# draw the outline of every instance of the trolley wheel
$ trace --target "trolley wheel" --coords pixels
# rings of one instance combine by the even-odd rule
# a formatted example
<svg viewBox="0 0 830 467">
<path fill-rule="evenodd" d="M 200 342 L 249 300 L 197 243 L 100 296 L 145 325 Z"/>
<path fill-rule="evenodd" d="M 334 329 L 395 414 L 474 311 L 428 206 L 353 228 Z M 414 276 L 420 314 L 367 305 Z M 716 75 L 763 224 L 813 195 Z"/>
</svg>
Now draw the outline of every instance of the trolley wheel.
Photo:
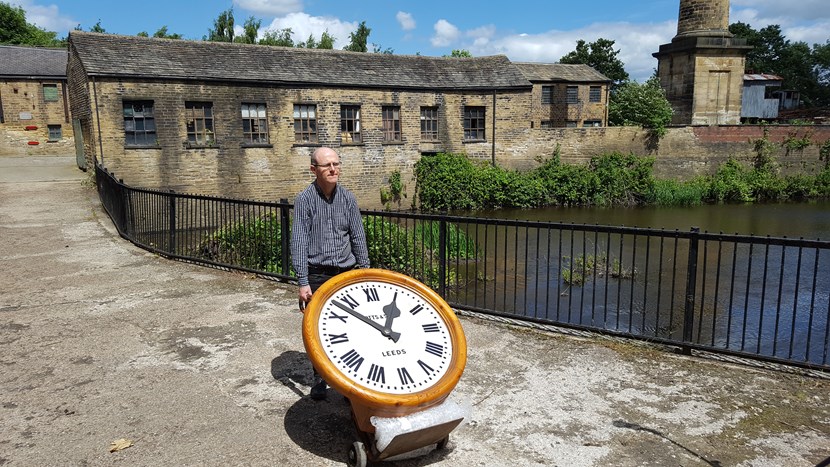
<svg viewBox="0 0 830 467">
<path fill-rule="evenodd" d="M 437 442 L 436 447 L 437 450 L 445 450 L 449 442 L 449 435 L 448 435 L 443 438 Z"/>
<path fill-rule="evenodd" d="M 352 445 L 349 450 L 348 457 L 348 466 L 353 467 L 367 467 L 367 454 L 364 447 L 363 443 L 359 441 L 355 441 Z"/>
</svg>

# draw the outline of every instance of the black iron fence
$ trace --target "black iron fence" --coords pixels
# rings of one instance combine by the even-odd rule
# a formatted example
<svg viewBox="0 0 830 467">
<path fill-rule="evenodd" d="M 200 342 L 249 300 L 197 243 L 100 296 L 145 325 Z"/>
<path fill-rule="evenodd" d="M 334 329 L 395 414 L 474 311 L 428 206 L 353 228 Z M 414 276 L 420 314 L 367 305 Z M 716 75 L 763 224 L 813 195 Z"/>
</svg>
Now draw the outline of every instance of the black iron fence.
<svg viewBox="0 0 830 467">
<path fill-rule="evenodd" d="M 416 278 L 435 288 L 452 307 L 533 322 L 635 338 L 683 348 L 720 353 L 826 371 L 830 368 L 830 241 L 703 233 L 694 228 L 687 232 L 649 229 L 369 211 L 363 213 L 373 266 L 396 270 Z M 99 166 L 95 170 L 100 199 L 121 235 L 143 248 L 170 257 L 253 272 L 291 281 L 289 249 L 291 204 L 228 199 L 134 188 L 125 185 Z"/>
</svg>

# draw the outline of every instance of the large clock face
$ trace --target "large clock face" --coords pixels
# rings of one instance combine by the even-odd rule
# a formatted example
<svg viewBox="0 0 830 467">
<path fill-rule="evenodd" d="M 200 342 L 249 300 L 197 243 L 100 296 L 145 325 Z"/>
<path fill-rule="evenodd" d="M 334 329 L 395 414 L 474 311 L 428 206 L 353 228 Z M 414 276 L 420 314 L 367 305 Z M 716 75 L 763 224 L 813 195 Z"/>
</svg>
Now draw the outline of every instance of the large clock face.
<svg viewBox="0 0 830 467">
<path fill-rule="evenodd" d="M 448 325 L 438 311 L 418 293 L 404 286 L 380 281 L 368 280 L 350 284 L 335 291 L 321 306 L 317 327 L 320 345 L 331 363 L 347 378 L 355 384 L 379 392 L 391 394 L 409 394 L 419 392 L 436 384 L 449 370 L 453 355 L 453 343 Z"/>
</svg>

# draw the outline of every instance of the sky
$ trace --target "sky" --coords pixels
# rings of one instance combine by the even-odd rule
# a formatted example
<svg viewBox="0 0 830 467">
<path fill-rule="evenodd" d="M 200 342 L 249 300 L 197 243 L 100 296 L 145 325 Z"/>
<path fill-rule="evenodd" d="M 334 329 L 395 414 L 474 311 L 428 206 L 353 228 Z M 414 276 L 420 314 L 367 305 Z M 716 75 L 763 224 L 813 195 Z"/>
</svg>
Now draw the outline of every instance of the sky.
<svg viewBox="0 0 830 467">
<path fill-rule="evenodd" d="M 619 57 L 632 79 L 642 82 L 651 76 L 658 63 L 652 54 L 676 35 L 679 0 L 593 0 L 589 2 L 549 0 L 545 1 L 522 0 L 477 2 L 421 0 L 416 2 L 384 0 L 142 0 L 137 2 L 117 0 L 0 0 L 25 9 L 27 21 L 62 37 L 77 27 L 88 30 L 98 22 L 109 33 L 132 35 L 144 31 L 151 35 L 163 26 L 187 39 L 202 40 L 221 12 L 233 7 L 237 33 L 246 19 L 252 16 L 261 20 L 261 33 L 291 28 L 295 42 L 305 41 L 312 34 L 317 40 L 325 30 L 336 38 L 335 48 L 340 49 L 349 44 L 349 35 L 363 21 L 372 30 L 368 38 L 369 49 L 390 50 L 395 54 L 448 55 L 454 50 L 468 50 L 474 57 L 504 54 L 512 61 L 554 63 L 573 50 L 580 39 L 590 43 L 600 38 L 613 40 Z M 830 38 L 830 0 L 731 0 L 729 23 L 741 21 L 757 30 L 773 24 L 779 25 L 786 39 L 824 45 Z"/>
</svg>

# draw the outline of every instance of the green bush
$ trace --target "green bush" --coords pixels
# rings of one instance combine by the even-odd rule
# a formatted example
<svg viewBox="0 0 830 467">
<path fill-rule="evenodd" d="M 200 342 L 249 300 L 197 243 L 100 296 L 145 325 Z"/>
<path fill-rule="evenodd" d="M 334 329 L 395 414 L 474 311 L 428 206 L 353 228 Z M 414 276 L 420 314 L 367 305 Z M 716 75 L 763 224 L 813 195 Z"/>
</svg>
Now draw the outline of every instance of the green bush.
<svg viewBox="0 0 830 467">
<path fill-rule="evenodd" d="M 198 248 L 196 256 L 219 263 L 236 265 L 255 270 L 270 272 L 280 272 L 282 268 L 281 228 L 278 213 L 270 213 L 260 217 L 255 217 L 233 223 L 221 228 L 208 237 Z"/>
</svg>

